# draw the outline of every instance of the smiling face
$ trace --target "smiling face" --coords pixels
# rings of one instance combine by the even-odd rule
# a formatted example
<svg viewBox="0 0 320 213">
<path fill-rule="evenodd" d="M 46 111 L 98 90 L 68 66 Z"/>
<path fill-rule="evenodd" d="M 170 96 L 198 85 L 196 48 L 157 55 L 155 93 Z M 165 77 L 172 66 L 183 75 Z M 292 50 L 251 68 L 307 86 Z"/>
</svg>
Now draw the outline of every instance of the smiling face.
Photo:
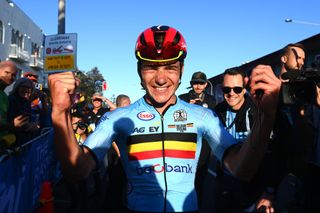
<svg viewBox="0 0 320 213">
<path fill-rule="evenodd" d="M 175 92 L 179 85 L 180 79 L 183 69 L 183 65 L 178 61 L 168 64 L 161 65 L 153 63 L 142 62 L 141 67 L 141 76 L 142 84 L 145 89 L 147 93 L 146 98 L 147 102 L 152 103 L 156 109 L 162 114 L 163 110 L 171 104 L 175 103 L 176 99 Z"/>
<path fill-rule="evenodd" d="M 240 74 L 232 75 L 227 74 L 224 76 L 223 83 L 223 87 L 228 87 L 232 88 L 239 87 L 243 88 L 241 91 L 241 92 L 237 94 L 234 90 L 235 89 L 230 90 L 230 92 L 226 93 L 224 93 L 224 97 L 229 106 L 234 110 L 239 110 L 242 105 L 243 104 L 245 99 L 244 96 L 246 92 L 245 88 L 242 87 L 244 87 L 244 82 L 243 78 Z"/>
<path fill-rule="evenodd" d="M 92 102 L 94 109 L 100 109 L 102 106 L 102 99 L 98 98 L 93 98 Z"/>
</svg>

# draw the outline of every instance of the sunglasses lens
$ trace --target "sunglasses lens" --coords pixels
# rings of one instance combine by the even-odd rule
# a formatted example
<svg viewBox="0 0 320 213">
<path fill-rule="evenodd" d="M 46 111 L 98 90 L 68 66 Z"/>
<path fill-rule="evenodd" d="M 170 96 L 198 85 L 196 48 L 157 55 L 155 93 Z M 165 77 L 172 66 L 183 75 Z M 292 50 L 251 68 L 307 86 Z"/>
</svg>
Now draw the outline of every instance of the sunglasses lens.
<svg viewBox="0 0 320 213">
<path fill-rule="evenodd" d="M 223 87 L 222 89 L 223 93 L 227 94 L 231 92 L 231 88 L 229 87 Z"/>
<path fill-rule="evenodd" d="M 227 87 L 223 87 L 222 89 L 223 93 L 228 94 L 231 92 L 232 89 L 234 92 L 234 93 L 239 94 L 242 92 L 243 88 L 241 87 L 233 87 L 235 88 Z"/>
<path fill-rule="evenodd" d="M 242 92 L 243 88 L 241 87 L 234 87 L 233 90 L 236 94 L 240 94 Z"/>
</svg>

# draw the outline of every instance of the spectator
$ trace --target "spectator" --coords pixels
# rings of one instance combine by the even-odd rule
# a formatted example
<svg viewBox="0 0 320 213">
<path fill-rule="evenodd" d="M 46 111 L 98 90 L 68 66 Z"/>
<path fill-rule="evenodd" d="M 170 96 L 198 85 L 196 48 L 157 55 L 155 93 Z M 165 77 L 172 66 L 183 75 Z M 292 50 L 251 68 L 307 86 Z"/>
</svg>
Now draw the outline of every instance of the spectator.
<svg viewBox="0 0 320 213">
<path fill-rule="evenodd" d="M 255 120 L 256 111 L 256 107 L 251 98 L 247 93 L 246 88 L 246 83 L 248 79 L 243 71 L 238 68 L 233 68 L 225 71 L 223 75 L 222 89 L 224 96 L 224 101 L 218 104 L 215 109 L 218 116 L 222 122 L 225 128 L 236 140 L 236 144 L 240 144 L 243 143 L 249 134 Z M 256 176 L 252 181 L 248 182 L 239 180 L 231 175 L 230 173 L 221 166 L 222 165 L 214 155 L 212 160 L 210 158 L 210 170 L 214 172 L 215 176 L 212 177 L 213 185 L 213 195 L 209 202 L 213 202 L 214 212 L 253 212 L 255 202 L 256 202 L 262 193 L 263 188 L 262 184 L 258 182 Z M 273 212 L 273 207 L 269 205 L 265 207 L 267 212 Z"/>
<path fill-rule="evenodd" d="M 15 83 L 11 92 L 10 91 L 9 99 L 8 120 L 13 121 L 15 117 L 20 115 L 24 115 L 29 118 L 26 124 L 19 128 L 14 130 L 14 132 L 17 138 L 17 141 L 20 145 L 37 136 L 40 132 L 39 133 L 40 128 L 39 123 L 31 121 L 32 112 L 31 114 L 31 96 L 34 88 L 33 83 L 30 79 L 26 78 L 19 78 Z"/>
<path fill-rule="evenodd" d="M 277 189 L 275 200 L 276 211 L 282 212 L 286 211 L 293 212 L 319 212 L 320 208 L 318 204 L 320 200 L 318 193 L 320 189 L 319 179 L 320 177 L 320 155 L 318 151 L 319 143 L 319 134 L 320 130 L 319 123 L 319 106 L 315 99 L 313 103 L 296 101 L 295 103 L 290 105 L 282 103 L 278 109 L 277 119 L 275 124 L 273 140 L 277 143 L 281 143 L 285 144 L 284 161 L 283 178 Z M 303 68 L 305 57 L 305 53 L 303 45 L 297 43 L 287 45 L 281 52 L 280 58 L 281 62 L 281 71 L 279 77 L 284 84 L 292 79 L 285 78 L 289 72 L 301 72 Z M 315 87 L 315 93 L 319 94 Z"/>
<path fill-rule="evenodd" d="M 4 92 L 5 88 L 13 83 L 16 77 L 17 71 L 15 64 L 11 61 L 3 61 L 5 62 L 0 62 L 0 151 L 10 146 L 15 143 L 16 139 L 15 135 L 9 133 L 9 129 L 11 132 L 15 128 L 19 128 L 23 126 L 27 123 L 28 117 L 29 116 L 21 115 L 17 115 L 19 116 L 13 118 L 11 122 L 7 122 L 7 115 L 9 104 L 8 98 L 6 93 Z"/>
<path fill-rule="evenodd" d="M 231 145 L 235 143 L 234 138 L 225 130 L 214 113 L 206 108 L 184 102 L 175 95 L 183 72 L 185 58 L 187 53 L 185 41 L 181 33 L 172 27 L 162 25 L 149 28 L 139 35 L 135 51 L 138 61 L 138 73 L 146 94 L 139 100 L 127 107 L 118 109 L 107 113 L 103 116 L 97 128 L 86 140 L 83 147 L 79 147 L 74 137 L 70 137 L 72 132 L 69 110 L 71 105 L 71 96 L 74 92 L 78 83 L 73 74 L 69 72 L 52 74 L 48 77 L 53 104 L 52 118 L 55 131 L 55 145 L 64 175 L 73 180 L 85 178 L 97 167 L 114 140 L 117 141 L 121 154 L 121 158 L 128 180 L 127 208 L 132 212 L 198 212 L 197 196 L 194 187 L 194 181 L 197 163 L 203 137 L 207 140 L 214 153 L 234 175 L 246 180 L 250 180 L 256 172 L 268 144 L 270 134 L 273 125 L 280 87 L 280 83 L 269 66 L 259 65 L 252 72 L 250 86 L 254 101 L 259 101 L 261 113 L 259 117 L 260 121 L 252 128 L 251 135 L 239 148 Z M 255 95 L 257 90 L 263 90 L 262 96 Z"/>
<path fill-rule="evenodd" d="M 31 121 L 39 123 L 40 127 L 42 128 L 51 126 L 51 121 L 50 116 L 48 99 L 47 95 L 43 90 L 42 84 L 38 84 L 38 76 L 36 73 L 32 72 L 28 71 L 30 72 L 25 72 L 23 75 L 24 77 L 30 79 L 33 83 L 33 88 L 34 86 L 33 92 L 30 99 L 31 99 L 31 108 L 32 116 Z"/>
<path fill-rule="evenodd" d="M 290 44 L 286 46 L 281 50 L 280 54 L 281 68 L 279 76 L 279 77 L 283 83 L 284 82 L 288 81 L 282 78 L 283 74 L 287 72 L 288 71 L 297 71 L 297 72 L 301 70 L 304 64 L 305 56 L 304 46 L 302 44 L 298 43 L 294 44 Z"/>
<path fill-rule="evenodd" d="M 116 106 L 117 108 L 122 107 L 123 107 L 127 106 L 131 104 L 131 100 L 130 99 L 127 95 L 121 94 L 117 96 L 116 101 Z"/>
<path fill-rule="evenodd" d="M 95 128 L 103 114 L 104 114 L 109 111 L 114 110 L 116 107 L 116 105 L 112 103 L 109 99 L 105 98 L 102 94 L 97 92 L 93 94 L 92 99 L 93 109 L 87 114 L 87 118 L 86 119 L 89 125 L 94 132 Z M 103 107 L 102 103 L 105 102 L 109 107 L 110 108 Z"/>
<path fill-rule="evenodd" d="M 215 105 L 216 105 L 215 100 L 213 96 L 208 94 L 205 90 L 208 84 L 208 81 L 206 76 L 205 73 L 198 71 L 193 74 L 190 82 L 191 86 L 192 89 L 187 93 L 179 95 L 179 98 L 189 103 L 194 104 L 200 105 L 206 108 L 214 109 Z"/>
<path fill-rule="evenodd" d="M 193 74 L 190 83 L 192 89 L 187 93 L 179 95 L 179 98 L 191 104 L 199 105 L 209 109 L 213 110 L 216 104 L 213 96 L 208 94 L 205 90 L 208 84 L 208 81 L 205 73 L 199 71 L 194 73 Z M 202 201 L 203 187 L 204 178 L 206 177 L 208 168 L 208 161 L 210 157 L 211 151 L 207 141 L 205 139 L 202 144 L 201 152 L 197 168 L 197 172 L 195 181 L 195 185 L 197 193 L 199 205 L 201 205 Z"/>
<path fill-rule="evenodd" d="M 87 137 L 91 132 L 91 131 L 88 125 L 85 121 L 83 115 L 79 112 L 75 112 L 71 114 L 71 119 L 72 125 L 75 135 L 76 138 L 79 145 L 82 145 L 84 141 L 85 141 Z"/>
</svg>

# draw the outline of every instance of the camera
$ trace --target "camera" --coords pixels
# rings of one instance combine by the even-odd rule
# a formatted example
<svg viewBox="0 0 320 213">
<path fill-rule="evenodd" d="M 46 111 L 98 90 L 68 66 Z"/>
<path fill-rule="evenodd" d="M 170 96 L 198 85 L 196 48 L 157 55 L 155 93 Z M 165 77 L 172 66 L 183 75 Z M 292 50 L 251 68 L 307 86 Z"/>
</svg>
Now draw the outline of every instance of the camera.
<svg viewBox="0 0 320 213">
<path fill-rule="evenodd" d="M 81 129 L 82 130 L 86 129 L 88 126 L 85 122 L 80 121 L 77 123 L 77 127 Z"/>
<path fill-rule="evenodd" d="M 289 70 L 280 77 L 285 80 L 290 80 L 282 84 L 281 94 L 282 98 L 282 102 L 285 104 L 314 104 L 316 103 L 317 93 L 316 87 L 320 82 L 320 71 L 315 68 L 308 68 L 300 70 Z"/>
<path fill-rule="evenodd" d="M 198 94 L 193 90 L 192 89 L 189 93 L 189 99 L 192 100 L 198 99 L 199 100 L 196 100 L 195 104 L 201 105 L 201 101 L 199 99 L 200 99 L 199 94 Z"/>
</svg>

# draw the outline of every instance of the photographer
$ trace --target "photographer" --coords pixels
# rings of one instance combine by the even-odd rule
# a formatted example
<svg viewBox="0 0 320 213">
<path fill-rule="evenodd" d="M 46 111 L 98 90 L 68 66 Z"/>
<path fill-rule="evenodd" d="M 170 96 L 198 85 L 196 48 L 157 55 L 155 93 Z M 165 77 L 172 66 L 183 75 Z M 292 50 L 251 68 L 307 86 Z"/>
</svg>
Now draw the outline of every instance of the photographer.
<svg viewBox="0 0 320 213">
<path fill-rule="evenodd" d="M 317 103 L 316 95 L 319 99 L 319 92 L 315 85 L 320 83 L 314 77 L 310 78 L 308 73 L 317 74 L 316 70 L 309 71 L 303 68 L 305 56 L 304 47 L 300 44 L 289 44 L 281 51 L 281 70 L 279 78 L 282 80 L 282 103 L 278 109 L 278 114 L 273 133 L 273 140 L 277 143 L 284 143 L 285 147 L 283 154 L 285 160 L 282 174 L 283 178 L 278 187 L 275 201 L 276 210 L 280 212 L 288 211 L 291 212 L 319 212 L 320 210 L 316 205 L 320 200 L 319 191 L 320 187 L 319 182 L 320 167 L 319 153 L 318 149 L 319 145 L 319 118 L 319 103 Z"/>
<path fill-rule="evenodd" d="M 84 122 L 84 116 L 79 112 L 75 112 L 71 114 L 71 117 L 72 125 L 78 144 L 80 145 L 83 143 L 91 131 L 91 130 L 87 123 Z"/>
<path fill-rule="evenodd" d="M 187 93 L 179 95 L 179 99 L 180 98 L 185 101 L 192 104 L 196 104 L 202 106 L 206 108 L 214 109 L 215 105 L 216 105 L 215 100 L 213 96 L 206 93 L 205 90 L 208 84 L 208 81 L 206 75 L 202 72 L 198 71 L 193 74 L 190 82 L 191 86 L 192 89 Z"/>
</svg>

